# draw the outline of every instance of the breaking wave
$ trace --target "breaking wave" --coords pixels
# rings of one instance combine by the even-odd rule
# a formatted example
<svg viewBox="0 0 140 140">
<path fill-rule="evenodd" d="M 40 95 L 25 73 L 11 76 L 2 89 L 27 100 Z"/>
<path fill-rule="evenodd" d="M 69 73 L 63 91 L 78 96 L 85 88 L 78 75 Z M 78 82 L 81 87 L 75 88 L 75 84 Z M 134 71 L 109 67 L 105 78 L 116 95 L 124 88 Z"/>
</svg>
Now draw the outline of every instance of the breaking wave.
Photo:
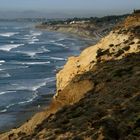
<svg viewBox="0 0 140 140">
<path fill-rule="evenodd" d="M 5 37 L 9 37 L 13 36 L 17 34 L 19 34 L 19 32 L 8 32 L 6 33 L 0 33 L 0 36 Z"/>
<path fill-rule="evenodd" d="M 5 51 L 11 51 L 11 49 L 16 48 L 20 46 L 23 46 L 25 44 L 6 44 L 8 45 L 4 45 L 0 46 L 0 50 Z"/>
</svg>

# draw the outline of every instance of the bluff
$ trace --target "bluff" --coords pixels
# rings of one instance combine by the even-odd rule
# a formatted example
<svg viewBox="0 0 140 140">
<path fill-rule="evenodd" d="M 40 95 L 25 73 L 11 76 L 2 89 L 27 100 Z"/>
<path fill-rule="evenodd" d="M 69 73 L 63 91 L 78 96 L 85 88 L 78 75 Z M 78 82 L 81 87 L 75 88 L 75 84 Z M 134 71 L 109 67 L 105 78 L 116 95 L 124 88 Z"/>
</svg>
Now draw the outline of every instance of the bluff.
<svg viewBox="0 0 140 140">
<path fill-rule="evenodd" d="M 43 30 L 46 29 L 48 31 L 54 31 L 59 32 L 68 33 L 80 36 L 80 37 L 84 37 L 92 39 L 96 41 L 96 42 L 101 38 L 108 34 L 112 29 L 115 25 L 117 23 L 123 20 L 127 15 L 122 15 L 120 16 L 107 16 L 99 18 L 95 17 L 87 18 L 78 18 L 68 19 L 63 21 L 63 20 L 43 22 L 43 23 L 36 26 L 36 28 L 43 29 Z"/>
<path fill-rule="evenodd" d="M 56 140 L 106 140 L 140 140 L 140 14 L 132 14 L 126 18 L 123 22 L 118 24 L 108 35 L 100 40 L 97 44 L 86 49 L 77 57 L 70 57 L 62 70 L 57 75 L 57 90 L 49 107 L 44 111 L 35 115 L 27 122 L 20 127 L 4 134 L 0 134 L 0 140 Z"/>
</svg>

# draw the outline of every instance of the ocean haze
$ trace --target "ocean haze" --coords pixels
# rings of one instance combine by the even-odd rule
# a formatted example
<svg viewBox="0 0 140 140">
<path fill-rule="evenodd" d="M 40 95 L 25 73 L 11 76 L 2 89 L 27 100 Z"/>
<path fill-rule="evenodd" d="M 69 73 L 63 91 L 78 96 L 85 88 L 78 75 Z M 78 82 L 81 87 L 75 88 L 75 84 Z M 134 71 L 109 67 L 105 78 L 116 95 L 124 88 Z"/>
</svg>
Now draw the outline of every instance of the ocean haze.
<svg viewBox="0 0 140 140">
<path fill-rule="evenodd" d="M 64 10 L 64 11 L 68 9 L 71 10 L 81 10 L 85 9 L 86 10 L 94 10 L 92 9 L 99 10 L 116 9 L 120 10 L 122 9 L 139 8 L 140 4 L 140 1 L 138 0 L 116 0 L 118 1 L 114 0 L 66 0 L 68 1 L 64 0 L 0 0 L 1 3 L 0 8 L 0 9 L 5 10 L 16 10 L 14 9 L 21 10 L 57 10 Z"/>
<path fill-rule="evenodd" d="M 116 0 L 68 0 L 70 1 L 62 0 L 23 0 L 25 1 L 19 0 L 0 0 L 0 10 L 1 8 L 0 14 L 0 18 L 22 18 L 22 17 L 26 18 L 37 17 L 56 18 L 63 18 L 67 17 L 84 16 L 84 17 L 88 16 L 98 16 L 111 15 L 115 15 L 122 14 L 131 13 L 133 9 L 139 9 L 140 5 L 140 1 L 138 0 Z"/>
<path fill-rule="evenodd" d="M 119 15 L 131 13 L 134 10 L 130 9 L 132 10 L 120 10 L 119 12 L 116 10 L 113 11 L 109 10 L 101 10 L 97 11 L 93 10 L 89 11 L 87 10 L 79 11 L 81 10 L 69 11 L 71 10 L 67 11 L 38 11 L 34 10 L 20 11 L 0 11 L 0 19 L 6 19 L 23 18 L 45 18 L 49 19 L 54 18 L 65 18 L 82 17 L 96 17 L 94 16 L 100 17 L 110 15 Z"/>
</svg>

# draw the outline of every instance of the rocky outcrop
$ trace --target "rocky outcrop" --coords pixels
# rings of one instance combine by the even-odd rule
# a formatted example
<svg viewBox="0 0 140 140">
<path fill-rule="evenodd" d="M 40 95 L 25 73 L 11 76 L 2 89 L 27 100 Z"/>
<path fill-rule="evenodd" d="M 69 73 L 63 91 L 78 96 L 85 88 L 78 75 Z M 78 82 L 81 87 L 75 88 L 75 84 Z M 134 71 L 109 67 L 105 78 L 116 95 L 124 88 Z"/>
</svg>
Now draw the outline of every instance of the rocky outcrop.
<svg viewBox="0 0 140 140">
<path fill-rule="evenodd" d="M 140 19 L 140 15 L 132 15 L 119 25 L 97 44 L 86 49 L 77 57 L 70 57 L 63 69 L 57 74 L 57 91 L 55 96 L 54 96 L 50 105 L 45 111 L 37 114 L 22 126 L 7 133 L 0 135 L 1 140 L 14 140 L 18 139 L 27 140 L 56 140 L 78 140 L 100 140 L 107 139 L 112 140 L 125 139 L 129 140 L 136 139 L 140 139 L 140 124 L 139 126 L 140 118 L 140 83 L 140 22 L 136 21 Z M 132 20 L 132 24 L 130 24 Z"/>
</svg>

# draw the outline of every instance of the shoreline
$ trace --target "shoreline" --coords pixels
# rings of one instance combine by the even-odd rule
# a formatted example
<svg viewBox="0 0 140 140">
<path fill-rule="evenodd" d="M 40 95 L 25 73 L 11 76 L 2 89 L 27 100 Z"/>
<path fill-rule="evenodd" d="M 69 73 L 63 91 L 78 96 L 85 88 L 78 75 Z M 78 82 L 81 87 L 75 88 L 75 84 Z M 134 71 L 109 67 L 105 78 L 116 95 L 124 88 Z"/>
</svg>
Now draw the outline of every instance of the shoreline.
<svg viewBox="0 0 140 140">
<path fill-rule="evenodd" d="M 131 16 L 125 20 L 122 27 L 111 32 L 99 42 L 97 44 L 86 49 L 77 57 L 70 57 L 62 70 L 57 75 L 57 86 L 56 93 L 52 99 L 51 103 L 46 111 L 37 114 L 26 123 L 19 128 L 1 135 L 2 140 L 8 140 L 5 138 L 16 139 L 49 139 L 49 140 L 62 138 L 67 139 L 103 139 L 101 138 L 110 139 L 118 138 L 131 139 L 135 136 L 139 137 L 139 106 L 137 106 L 139 103 L 139 80 L 140 72 L 139 74 L 140 44 L 140 29 L 139 22 L 135 16 Z"/>
<path fill-rule="evenodd" d="M 128 16 L 128 14 L 124 15 L 120 15 L 116 16 L 116 15 L 100 17 L 81 18 L 70 18 L 63 20 L 47 20 L 45 23 L 45 21 L 35 26 L 35 28 L 42 29 L 42 30 L 55 31 L 63 33 L 68 33 L 79 36 L 80 37 L 87 38 L 95 40 L 97 39 L 99 41 L 100 38 L 102 38 L 108 34 L 116 25 L 117 24 L 122 21 L 122 20 Z"/>
<path fill-rule="evenodd" d="M 100 39 L 104 36 L 103 35 L 101 36 L 97 33 L 95 33 L 94 38 L 91 34 L 90 30 L 86 28 L 83 30 L 82 31 L 78 29 L 78 31 L 76 28 L 76 32 L 75 33 L 75 28 L 76 26 L 77 29 L 77 25 L 71 29 L 72 28 L 68 25 L 64 27 L 66 28 L 62 28 L 61 25 L 57 25 L 57 30 L 55 26 L 49 26 L 49 29 L 48 26 L 43 26 L 45 25 L 41 26 L 39 25 L 35 26 L 36 29 L 45 31 L 56 32 L 67 34 L 74 36 L 76 38 L 82 38 L 86 40 L 86 39 L 89 40 L 90 43 L 86 43 L 88 44 L 86 46 L 81 48 L 80 51 L 80 53 L 86 48 L 92 45 L 95 45 L 98 41 L 99 43 Z M 18 128 L 19 127 L 25 123 L 29 120 L 35 115 L 43 111 L 47 108 L 49 104 L 48 102 L 46 103 L 44 103 L 44 105 L 39 108 L 35 106 L 35 105 L 37 101 L 35 101 L 35 102 L 28 106 L 29 107 L 28 112 L 26 109 L 25 111 L 20 113 L 16 119 L 17 120 L 10 125 L 11 126 L 6 126 L 6 128 L 2 129 L 0 129 L 0 133 L 6 132 L 12 129 Z M 53 99 L 51 98 L 49 98 L 49 102 Z M 20 116 L 20 119 L 22 116 L 22 120 L 17 118 Z M 24 115 L 25 112 L 27 112 L 28 114 Z M 45 102 L 48 101 L 46 100 L 45 100 Z M 109 29 L 108 33 L 110 31 Z M 88 26 L 87 24 L 86 26 Z M 53 95 L 51 96 L 53 97 Z"/>
<path fill-rule="evenodd" d="M 50 104 L 53 100 L 53 98 L 55 94 L 55 93 L 53 94 L 43 95 L 44 103 L 42 102 L 40 102 L 44 104 L 42 105 L 38 108 L 38 106 L 36 106 L 36 103 L 38 103 L 38 101 L 36 101 L 30 104 L 31 105 L 27 105 L 28 107 L 28 109 L 25 108 L 25 109 L 26 110 L 19 113 L 15 115 L 18 117 L 16 117 L 14 122 L 13 122 L 9 125 L 5 127 L 2 127 L 2 129 L 0 129 L 0 134 L 6 133 L 12 130 L 16 129 L 20 127 L 29 121 L 35 116 L 36 116 L 41 113 L 46 111 L 50 105 Z M 73 36 L 74 38 L 78 38 L 82 39 L 87 40 L 87 45 L 85 47 L 81 47 L 80 49 L 80 53 L 85 49 L 92 45 L 94 45 L 102 38 L 92 38 L 88 36 L 84 37 L 85 36 L 81 36 L 75 33 L 67 32 L 60 31 L 50 30 L 45 29 L 46 31 L 53 32 L 61 33 Z M 37 29 L 45 31 L 44 30 L 44 29 L 37 28 Z M 14 112 L 9 112 L 9 114 L 14 114 Z M 59 71 L 57 71 L 56 76 L 58 72 Z M 63 67 L 65 65 L 64 63 Z M 59 72 L 61 70 L 60 68 Z M 25 113 L 26 111 L 26 115 Z"/>
<path fill-rule="evenodd" d="M 38 99 L 34 102 L 33 102 L 29 105 L 28 105 L 24 106 L 24 110 L 20 112 L 17 115 L 16 111 L 14 112 L 9 112 L 7 113 L 6 111 L 7 116 L 9 114 L 10 116 L 10 114 L 14 115 L 15 113 L 16 118 L 13 118 L 16 120 L 10 123 L 11 124 L 6 125 L 1 128 L 0 129 L 0 134 L 3 133 L 10 131 L 11 129 L 15 129 L 19 127 L 25 123 L 29 120 L 35 115 L 43 111 L 45 111 L 49 104 L 50 104 L 51 100 L 54 95 L 55 94 L 49 94 L 47 95 L 43 95 L 42 98 Z M 36 105 L 39 103 L 40 103 L 40 106 Z M 25 107 L 27 106 L 27 108 Z M 26 111 L 26 115 L 25 113 Z"/>
<path fill-rule="evenodd" d="M 25 111 L 23 111 L 15 115 L 16 116 L 18 117 L 14 118 L 16 120 L 10 123 L 11 124 L 6 125 L 1 128 L 0 129 L 0 134 L 5 133 L 13 129 L 15 129 L 21 126 L 27 122 L 34 116 L 37 114 L 39 114 L 41 112 L 45 111 L 48 106 L 53 98 L 53 97 L 55 94 L 55 93 L 53 94 L 43 95 L 44 97 L 42 98 L 43 102 L 40 101 L 36 101 L 26 106 L 28 107 L 27 110 L 25 106 L 24 109 L 25 107 Z M 84 47 L 80 48 L 80 52 L 84 49 L 88 47 L 89 47 L 89 45 L 93 44 L 93 41 L 95 40 L 92 40 L 88 38 L 81 37 L 75 34 L 72 34 L 64 32 L 59 32 L 61 33 L 70 35 L 74 37 L 75 38 L 80 38 L 80 39 L 82 38 L 86 40 L 87 40 L 87 45 Z M 7 113 L 6 111 L 6 114 L 15 114 L 16 112 L 16 111 L 14 112 L 9 112 Z M 43 104 L 39 107 L 35 104 L 37 103 L 40 102 L 40 104 Z M 49 31 L 52 32 L 58 32 L 56 31 Z M 97 41 L 95 41 L 95 43 L 96 45 Z M 26 116 L 25 114 L 26 111 Z"/>
<path fill-rule="evenodd" d="M 61 26 L 63 25 L 53 25 L 55 26 L 51 25 L 47 26 L 49 25 L 43 25 L 39 24 L 41 25 L 36 25 L 35 28 L 40 30 L 53 32 L 64 33 L 74 36 L 81 38 L 84 38 L 98 42 L 101 38 L 108 34 L 110 30 L 106 33 L 104 34 L 99 33 L 97 29 L 97 31 L 93 33 L 93 32 L 90 31 L 92 30 L 85 28 L 85 29 L 82 27 L 78 27 L 78 25 L 73 26 L 69 25 Z"/>
</svg>

